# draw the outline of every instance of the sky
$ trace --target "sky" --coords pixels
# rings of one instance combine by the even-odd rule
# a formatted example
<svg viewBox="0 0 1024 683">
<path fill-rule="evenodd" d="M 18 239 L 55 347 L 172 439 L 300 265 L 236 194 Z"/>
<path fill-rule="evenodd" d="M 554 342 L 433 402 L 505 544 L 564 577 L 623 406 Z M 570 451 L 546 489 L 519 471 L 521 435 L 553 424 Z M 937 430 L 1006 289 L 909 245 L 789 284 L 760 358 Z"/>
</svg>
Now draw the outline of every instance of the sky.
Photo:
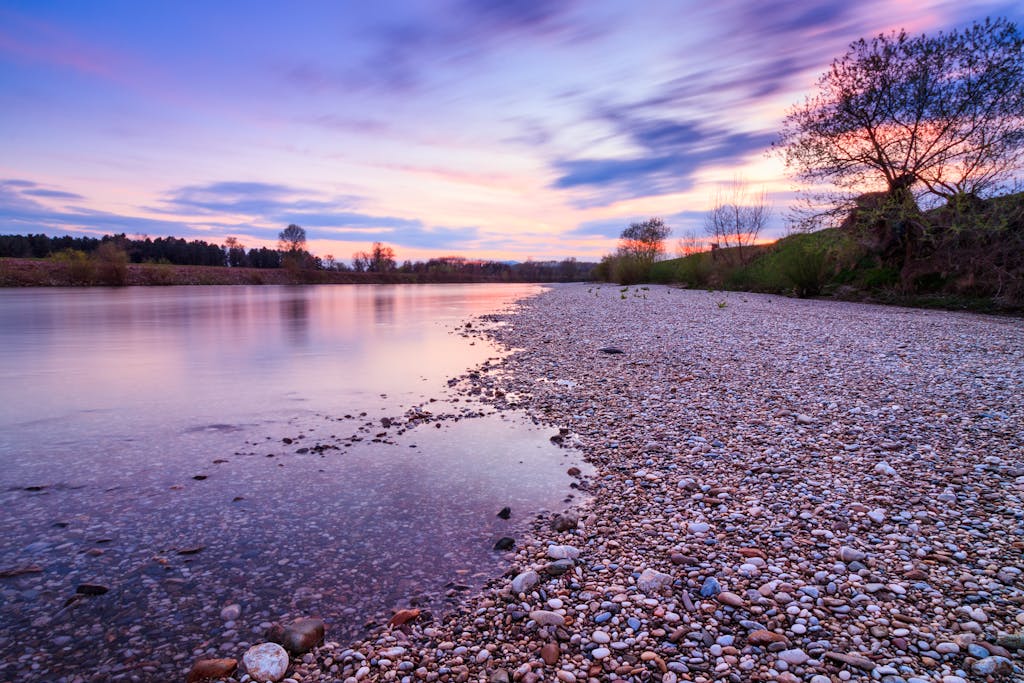
<svg viewBox="0 0 1024 683">
<path fill-rule="evenodd" d="M 399 260 L 455 255 L 507 260 L 596 259 L 614 249 L 617 236 L 631 222 L 659 215 L 674 230 L 671 240 L 700 227 L 716 193 L 737 179 L 769 194 L 774 213 L 764 238 L 785 234 L 785 211 L 796 189 L 779 158 L 768 153 L 788 108 L 813 93 L 816 79 L 856 39 L 903 27 L 913 33 L 947 30 L 992 15 L 1024 23 L 1024 9 L 1016 3 L 935 0 L 642 2 L 531 0 L 218 2 L 0 0 L 0 233 L 171 235 L 220 243 L 230 234 L 247 246 L 275 246 L 278 233 L 291 222 L 305 227 L 312 253 L 344 259 L 380 240 L 393 247 Z"/>
</svg>

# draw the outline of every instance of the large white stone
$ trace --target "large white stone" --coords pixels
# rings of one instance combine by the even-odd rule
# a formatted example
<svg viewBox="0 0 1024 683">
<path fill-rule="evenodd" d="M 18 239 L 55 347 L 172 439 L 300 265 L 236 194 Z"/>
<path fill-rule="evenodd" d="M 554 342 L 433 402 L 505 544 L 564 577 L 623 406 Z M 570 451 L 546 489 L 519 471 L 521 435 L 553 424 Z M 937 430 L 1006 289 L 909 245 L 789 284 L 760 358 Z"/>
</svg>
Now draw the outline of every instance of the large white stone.
<svg viewBox="0 0 1024 683">
<path fill-rule="evenodd" d="M 539 625 L 544 626 L 562 626 L 565 622 L 564 617 L 555 612 L 544 610 L 535 610 L 530 612 L 529 617 Z"/>
<path fill-rule="evenodd" d="M 574 546 L 568 545 L 555 545 L 553 544 L 548 546 L 547 555 L 550 559 L 558 560 L 563 559 L 577 559 L 580 554 L 580 550 Z"/>
<path fill-rule="evenodd" d="M 243 663 L 247 672 L 251 678 L 260 683 L 271 682 L 275 683 L 285 677 L 289 662 L 288 655 L 284 648 L 275 643 L 262 643 L 250 647 L 243 656 Z"/>
<path fill-rule="evenodd" d="M 539 574 L 533 570 L 529 570 L 514 577 L 511 583 L 511 589 L 513 594 L 517 595 L 521 593 L 526 593 L 539 583 L 540 579 Z"/>
</svg>

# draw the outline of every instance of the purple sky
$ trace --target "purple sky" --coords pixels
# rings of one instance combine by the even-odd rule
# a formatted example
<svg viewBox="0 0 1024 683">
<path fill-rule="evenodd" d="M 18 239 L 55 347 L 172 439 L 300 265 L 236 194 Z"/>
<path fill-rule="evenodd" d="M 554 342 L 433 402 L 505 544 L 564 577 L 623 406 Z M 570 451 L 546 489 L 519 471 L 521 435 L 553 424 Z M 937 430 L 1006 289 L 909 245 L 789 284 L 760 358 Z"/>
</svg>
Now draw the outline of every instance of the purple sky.
<svg viewBox="0 0 1024 683">
<path fill-rule="evenodd" d="M 232 234 L 248 246 L 271 243 L 289 222 L 305 226 L 313 252 L 347 258 L 376 240 L 393 245 L 400 259 L 452 254 L 514 259 L 595 258 L 613 249 L 615 238 L 630 221 L 659 214 L 678 234 L 699 227 L 717 189 L 739 176 L 770 193 L 776 210 L 770 237 L 784 233 L 782 216 L 793 188 L 779 160 L 765 154 L 787 108 L 809 94 L 818 75 L 856 38 L 895 28 L 928 33 L 994 15 L 1024 23 L 1024 11 L 1015 2 L 884 2 L 558 2 L 553 0 L 420 2 L 49 2 L 0 2 L 0 233 L 125 233 L 197 237 L 217 242 Z"/>
</svg>

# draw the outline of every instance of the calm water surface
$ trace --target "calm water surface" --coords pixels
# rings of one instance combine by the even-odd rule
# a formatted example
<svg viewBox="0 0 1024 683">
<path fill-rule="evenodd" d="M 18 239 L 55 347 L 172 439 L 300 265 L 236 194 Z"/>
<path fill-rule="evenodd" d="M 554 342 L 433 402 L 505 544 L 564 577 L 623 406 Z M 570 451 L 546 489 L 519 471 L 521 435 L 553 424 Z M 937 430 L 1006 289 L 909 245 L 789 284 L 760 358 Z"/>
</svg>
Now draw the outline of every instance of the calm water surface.
<svg viewBox="0 0 1024 683">
<path fill-rule="evenodd" d="M 431 286 L 207 287 L 0 291 L 0 544 L 0 588 L 0 670 L 6 679 L 57 680 L 78 674 L 101 681 L 179 674 L 199 655 L 239 656 L 246 643 L 258 642 L 267 622 L 314 614 L 326 617 L 332 637 L 342 640 L 362 634 L 365 623 L 411 603 L 436 610 L 501 571 L 504 560 L 490 547 L 542 509 L 562 508 L 570 490 L 566 468 L 580 465 L 575 454 L 549 444 L 550 431 L 535 428 L 516 416 L 496 415 L 450 390 L 448 380 L 499 354 L 489 343 L 463 334 L 465 321 L 540 291 L 527 285 L 441 285 Z M 109 591 L 100 596 L 73 597 L 82 583 L 102 585 Z M 225 624 L 220 610 L 233 602 L 242 606 L 242 618 Z M 494 516 L 506 504 L 515 512 L 507 523 Z"/>
</svg>

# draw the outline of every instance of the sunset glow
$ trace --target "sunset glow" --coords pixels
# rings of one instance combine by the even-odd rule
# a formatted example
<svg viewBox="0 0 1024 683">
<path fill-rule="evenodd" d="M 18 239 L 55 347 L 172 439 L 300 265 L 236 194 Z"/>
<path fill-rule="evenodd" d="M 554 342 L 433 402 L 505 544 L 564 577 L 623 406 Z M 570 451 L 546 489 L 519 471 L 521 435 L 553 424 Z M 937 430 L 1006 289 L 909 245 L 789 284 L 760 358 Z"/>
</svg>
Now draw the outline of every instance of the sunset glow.
<svg viewBox="0 0 1024 683">
<path fill-rule="evenodd" d="M 939 1 L 642 3 L 453 0 L 449 2 L 301 3 L 219 2 L 206 5 L 172 2 L 4 2 L 0 10 L 0 233 L 171 235 L 220 242 L 232 234 L 246 246 L 274 246 L 278 232 L 291 222 L 305 227 L 313 253 L 346 259 L 378 240 L 394 247 L 398 260 L 455 254 L 492 259 L 595 259 L 610 251 L 623 227 L 640 218 L 662 215 L 677 237 L 700 226 L 717 190 L 737 177 L 767 191 L 776 209 L 767 236 L 784 234 L 783 214 L 794 188 L 779 158 L 765 156 L 788 107 L 810 94 L 817 76 L 857 38 L 901 27 L 913 32 L 947 30 L 990 15 L 1024 22 L 1024 12 L 1016 3 Z"/>
</svg>

